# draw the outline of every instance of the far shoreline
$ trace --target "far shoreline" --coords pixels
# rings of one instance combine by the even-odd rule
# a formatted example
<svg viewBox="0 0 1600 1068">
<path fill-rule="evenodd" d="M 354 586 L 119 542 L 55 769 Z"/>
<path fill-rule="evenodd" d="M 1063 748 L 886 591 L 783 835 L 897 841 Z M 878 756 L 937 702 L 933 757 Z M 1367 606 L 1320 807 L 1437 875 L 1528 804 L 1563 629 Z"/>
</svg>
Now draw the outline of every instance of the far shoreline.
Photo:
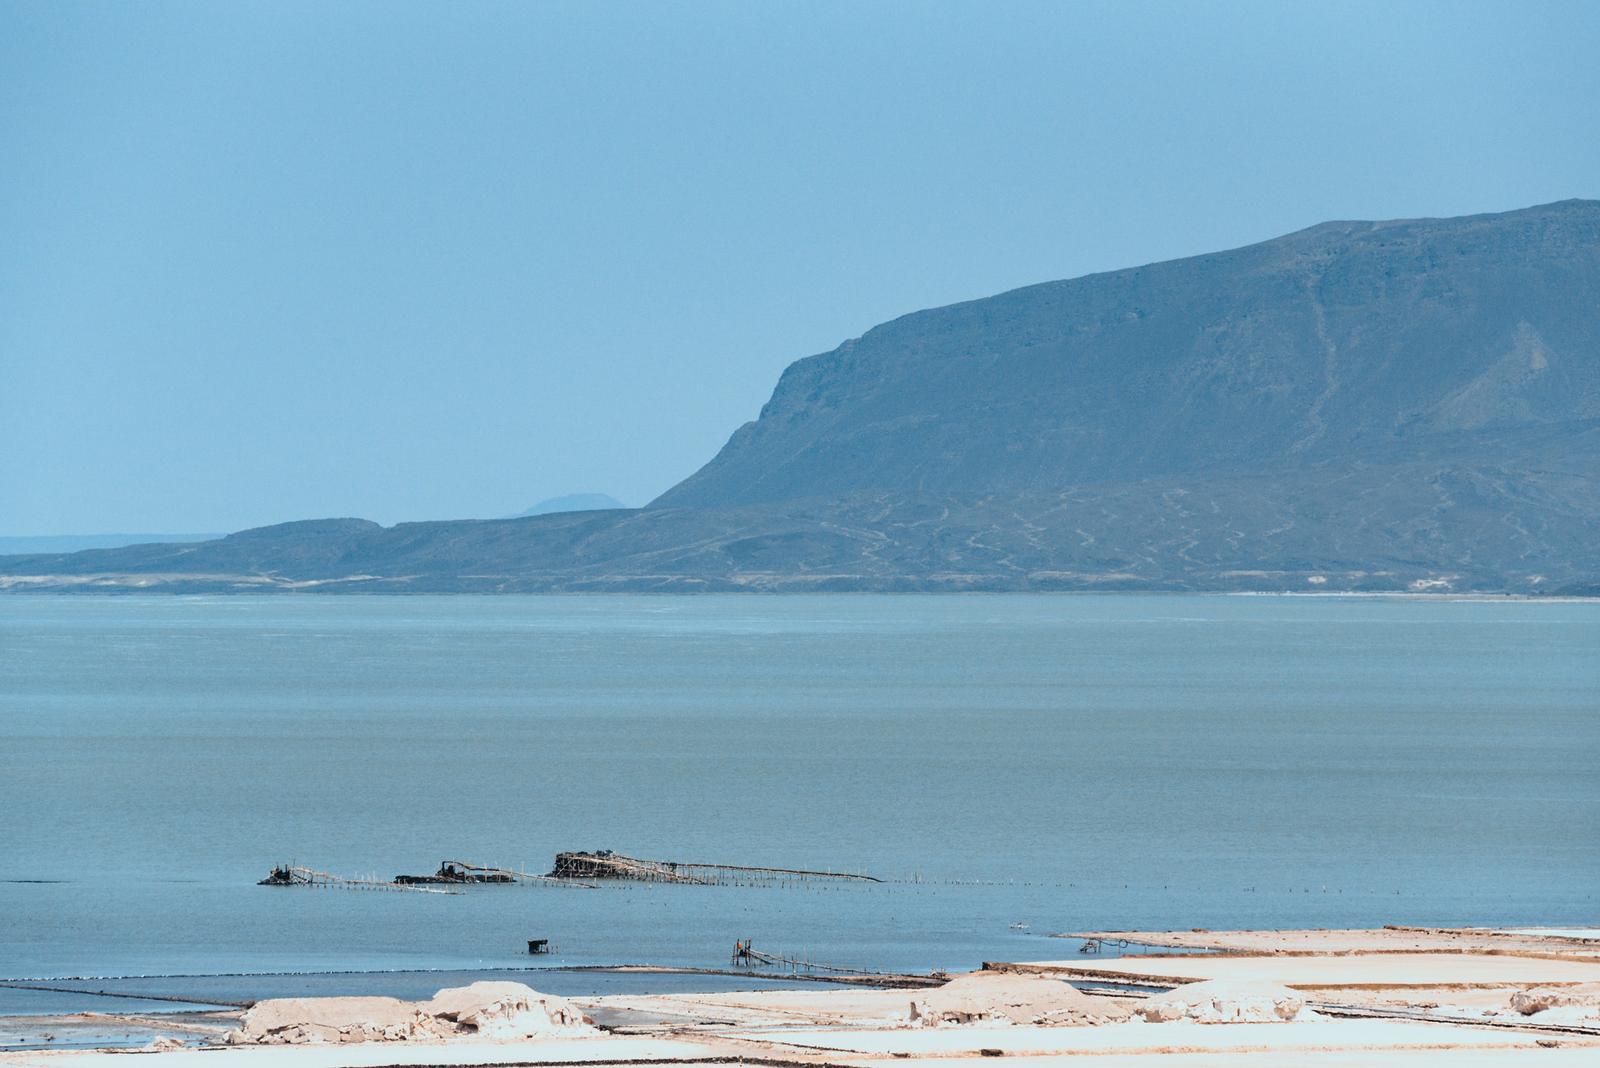
<svg viewBox="0 0 1600 1068">
<path fill-rule="evenodd" d="M 547 598 L 658 598 L 662 599 L 832 597 L 932 598 L 936 597 L 1123 598 L 1277 598 L 1303 600 L 1457 603 L 1597 604 L 1600 595 L 1480 591 L 1330 590 L 1070 589 L 913 589 L 766 588 L 751 586 L 711 589 L 595 589 L 503 590 L 378 589 L 320 583 L 275 584 L 258 580 L 248 588 L 184 589 L 166 583 L 126 584 L 94 581 L 111 576 L 0 576 L 0 597 L 32 597 L 175 598 L 322 597 L 332 599 L 361 598 L 474 598 L 487 600 Z M 72 580 L 58 585 L 44 585 L 41 580 L 56 577 Z"/>
</svg>

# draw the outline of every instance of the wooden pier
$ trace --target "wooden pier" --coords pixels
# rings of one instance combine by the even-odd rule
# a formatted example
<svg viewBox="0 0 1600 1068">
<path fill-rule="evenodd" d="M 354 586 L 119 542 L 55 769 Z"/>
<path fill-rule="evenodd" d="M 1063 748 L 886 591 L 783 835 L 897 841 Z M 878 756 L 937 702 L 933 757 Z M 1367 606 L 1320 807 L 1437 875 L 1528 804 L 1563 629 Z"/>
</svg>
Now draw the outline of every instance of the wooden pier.
<svg viewBox="0 0 1600 1068">
<path fill-rule="evenodd" d="M 592 852 L 559 852 L 549 877 L 553 879 L 607 879 L 705 885 L 742 885 L 800 880 L 837 880 L 876 883 L 883 881 L 871 875 L 821 870 L 655 860 L 630 857 L 607 850 Z"/>
<path fill-rule="evenodd" d="M 374 878 L 356 878 L 341 876 L 297 865 L 284 865 L 272 868 L 266 878 L 259 880 L 257 885 L 279 887 L 337 888 L 341 889 L 403 891 L 439 894 L 454 894 L 460 891 L 427 886 L 399 884 Z"/>
<path fill-rule="evenodd" d="M 539 884 L 581 888 L 597 888 L 595 884 L 567 878 L 561 878 L 514 869 L 479 865 L 460 860 L 446 860 L 441 862 L 439 869 L 432 875 L 396 875 L 393 883 L 410 886 L 423 885 Z"/>
<path fill-rule="evenodd" d="M 386 881 L 374 877 L 352 878 L 293 864 L 275 866 L 257 885 L 280 887 L 337 887 L 355 889 L 381 889 L 439 893 L 460 893 L 459 887 L 498 885 L 535 885 L 598 889 L 602 881 L 654 882 L 712 886 L 763 886 L 809 880 L 855 883 L 882 883 L 882 879 L 866 874 L 824 870 L 641 859 L 603 850 L 592 852 L 563 852 L 556 855 L 554 866 L 548 874 L 447 859 L 431 874 L 399 874 Z"/>
</svg>

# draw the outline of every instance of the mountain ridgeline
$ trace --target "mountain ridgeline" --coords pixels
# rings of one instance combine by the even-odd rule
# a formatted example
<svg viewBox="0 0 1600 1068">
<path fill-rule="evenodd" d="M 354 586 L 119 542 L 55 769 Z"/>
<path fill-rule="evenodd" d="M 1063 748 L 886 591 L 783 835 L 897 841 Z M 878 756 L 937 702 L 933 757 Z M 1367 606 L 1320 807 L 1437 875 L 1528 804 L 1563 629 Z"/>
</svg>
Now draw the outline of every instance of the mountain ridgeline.
<svg viewBox="0 0 1600 1068">
<path fill-rule="evenodd" d="M 713 507 L 883 491 L 927 493 L 1055 492 L 1084 485 L 1406 459 L 1474 432 L 1539 428 L 1600 418 L 1600 202 L 1570 202 L 1505 215 L 1380 223 L 1332 223 L 1238 250 L 1038 286 L 903 317 L 787 369 L 758 420 L 742 427 L 713 462 L 654 502 L 659 506 Z"/>
<path fill-rule="evenodd" d="M 286 524 L 195 546 L 150 546 L 0 560 L 0 583 L 11 589 L 685 590 L 928 589 L 1396 590 L 1600 593 L 1600 201 L 1570 201 L 1509 213 L 1452 219 L 1330 223 L 1238 250 L 1041 285 L 903 317 L 787 369 L 758 419 L 740 428 L 711 462 L 645 508 L 384 527 L 352 521 Z"/>
</svg>

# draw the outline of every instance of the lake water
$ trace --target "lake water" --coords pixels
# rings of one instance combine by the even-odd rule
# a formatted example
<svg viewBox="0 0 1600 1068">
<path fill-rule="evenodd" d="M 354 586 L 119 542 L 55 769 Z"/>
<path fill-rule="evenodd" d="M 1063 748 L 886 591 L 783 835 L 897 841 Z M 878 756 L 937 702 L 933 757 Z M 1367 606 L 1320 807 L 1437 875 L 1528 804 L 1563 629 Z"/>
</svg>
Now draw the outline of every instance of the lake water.
<svg viewBox="0 0 1600 1068">
<path fill-rule="evenodd" d="M 0 978 L 525 967 L 527 938 L 551 938 L 554 964 L 645 962 L 724 967 L 736 937 L 773 951 L 857 967 L 921 969 L 1062 956 L 1072 947 L 1045 934 L 1087 928 L 1423 924 L 1594 925 L 1600 907 L 1600 605 L 1187 596 L 377 597 L 62 598 L 7 596 L 0 611 Z M 290 861 L 346 875 L 430 872 L 446 857 L 545 871 L 558 850 L 598 848 L 663 859 L 848 869 L 899 880 L 879 886 L 476 888 L 459 895 L 258 888 L 270 865 Z M 0 1011 L 35 1011 L 22 993 L 0 990 Z"/>
</svg>

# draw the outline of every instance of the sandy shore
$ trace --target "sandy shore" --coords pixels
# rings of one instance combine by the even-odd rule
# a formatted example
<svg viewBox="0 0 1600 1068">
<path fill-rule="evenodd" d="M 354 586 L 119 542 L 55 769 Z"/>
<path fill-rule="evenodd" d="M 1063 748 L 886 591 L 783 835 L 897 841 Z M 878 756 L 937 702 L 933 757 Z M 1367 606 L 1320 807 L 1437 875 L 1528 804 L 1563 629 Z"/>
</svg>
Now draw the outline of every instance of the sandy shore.
<svg viewBox="0 0 1600 1068">
<path fill-rule="evenodd" d="M 1153 1065 L 1207 1068 L 1211 1066 L 1437 1068 L 1537 1065 L 1553 1068 L 1600 1063 L 1600 956 L 1592 939 L 1517 933 L 1385 930 L 1265 932 L 1082 932 L 1082 936 L 1157 946 L 1141 955 L 992 963 L 986 971 L 923 990 L 836 987 L 705 994 L 621 995 L 570 1000 L 602 1026 L 583 1035 L 541 1035 L 497 1042 L 470 1035 L 448 1040 L 223 1045 L 148 1052 L 36 1050 L 0 1054 L 0 1064 L 81 1068 L 148 1056 L 165 1068 L 378 1067 L 388 1065 L 491 1065 L 755 1062 L 776 1065 L 882 1066 L 932 1058 L 945 1067 L 1002 1057 L 1118 1068 Z M 1169 992 L 1085 993 L 1060 979 L 1138 977 L 1169 987 L 1194 979 L 1206 983 Z M 1165 954 L 1160 946 L 1215 952 Z"/>
</svg>

